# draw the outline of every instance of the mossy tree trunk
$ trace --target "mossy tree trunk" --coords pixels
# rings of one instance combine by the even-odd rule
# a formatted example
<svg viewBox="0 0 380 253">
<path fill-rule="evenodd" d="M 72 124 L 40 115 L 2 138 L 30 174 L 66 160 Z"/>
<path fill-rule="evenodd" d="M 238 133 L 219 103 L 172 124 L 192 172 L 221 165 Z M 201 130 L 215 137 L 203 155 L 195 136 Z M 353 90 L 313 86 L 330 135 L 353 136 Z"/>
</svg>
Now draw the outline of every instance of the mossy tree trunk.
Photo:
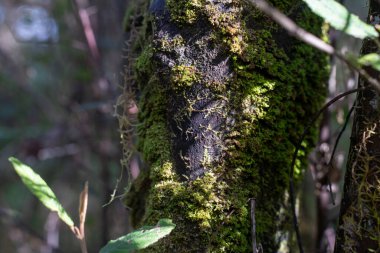
<svg viewBox="0 0 380 253">
<path fill-rule="evenodd" d="M 294 146 L 311 116 L 320 108 L 325 92 L 326 64 L 325 57 L 309 47 L 293 39 L 266 16 L 245 1 L 235 0 L 208 1 L 204 0 L 155 0 L 150 4 L 142 1 L 140 7 L 147 10 L 144 18 L 130 16 L 128 20 L 132 20 L 140 26 L 139 43 L 135 43 L 133 50 L 140 53 L 132 67 L 136 82 L 136 98 L 139 108 L 138 149 L 148 167 L 134 183 L 127 197 L 127 204 L 131 207 L 133 220 L 136 225 L 156 223 L 159 218 L 170 218 L 178 225 L 172 234 L 146 251 L 153 252 L 251 252 L 251 246 L 249 198 L 256 198 L 257 241 L 262 244 L 265 252 L 275 252 L 284 237 L 280 237 L 290 228 L 288 208 L 285 197 L 288 187 L 288 173 Z M 299 0 L 278 0 L 271 2 L 309 31 L 319 35 L 321 23 Z M 305 140 L 297 166 L 298 170 L 305 166 L 305 156 L 313 145 L 315 129 Z"/>
<path fill-rule="evenodd" d="M 349 154 L 345 179 L 344 196 L 342 200 L 335 249 L 335 253 L 340 253 L 353 252 L 357 253 L 380 252 L 380 120 L 379 95 L 363 78 L 359 78 L 359 87 L 368 87 L 367 89 L 358 93 Z M 380 6 L 378 2 L 373 0 L 370 4 L 368 21 L 374 21 L 378 23 L 378 19 L 380 11 Z M 378 46 L 372 41 L 368 40 L 363 43 L 362 54 L 378 52 Z M 373 77 L 378 78 L 380 73 L 371 70 L 367 70 Z"/>
</svg>

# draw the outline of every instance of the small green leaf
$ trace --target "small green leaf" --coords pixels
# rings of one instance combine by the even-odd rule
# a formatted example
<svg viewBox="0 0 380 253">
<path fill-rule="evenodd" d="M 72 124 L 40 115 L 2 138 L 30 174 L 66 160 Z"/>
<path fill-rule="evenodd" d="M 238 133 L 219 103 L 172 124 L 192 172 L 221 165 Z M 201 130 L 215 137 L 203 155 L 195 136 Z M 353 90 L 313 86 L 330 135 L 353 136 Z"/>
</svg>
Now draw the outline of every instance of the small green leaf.
<svg viewBox="0 0 380 253">
<path fill-rule="evenodd" d="M 57 212 L 60 219 L 68 225 L 68 226 L 73 227 L 74 223 L 62 206 L 53 192 L 43 179 L 28 166 L 24 164 L 20 161 L 14 157 L 10 157 L 9 160 L 12 164 L 15 170 L 20 177 L 23 182 L 32 193 L 49 209 Z"/>
<path fill-rule="evenodd" d="M 170 219 L 160 219 L 156 226 L 145 226 L 137 230 L 119 238 L 115 240 L 112 240 L 105 246 L 100 250 L 100 253 L 126 253 L 145 248 L 156 242 L 170 233 L 175 227 L 175 226 Z"/>
<path fill-rule="evenodd" d="M 374 38 L 380 36 L 376 30 L 373 26 L 367 24 L 359 19 L 359 17 L 355 15 L 350 13 L 344 6 L 337 2 L 333 0 L 303 0 L 309 7 L 314 13 L 321 17 L 332 26 L 336 29 L 344 32 L 348 34 L 357 38 L 363 39 L 367 37 Z"/>
<path fill-rule="evenodd" d="M 371 53 L 363 56 L 358 59 L 358 63 L 361 65 L 367 66 L 371 66 L 374 69 L 378 71 L 380 71 L 380 55 L 376 53 Z"/>
</svg>

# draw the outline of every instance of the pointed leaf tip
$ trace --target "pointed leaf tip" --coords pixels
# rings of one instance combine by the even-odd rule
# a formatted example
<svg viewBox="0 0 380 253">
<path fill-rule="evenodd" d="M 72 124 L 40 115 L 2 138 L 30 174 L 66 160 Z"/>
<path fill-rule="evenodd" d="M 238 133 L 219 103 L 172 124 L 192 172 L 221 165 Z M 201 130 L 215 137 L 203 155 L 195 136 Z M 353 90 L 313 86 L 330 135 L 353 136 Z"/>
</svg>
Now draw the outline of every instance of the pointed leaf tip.
<svg viewBox="0 0 380 253">
<path fill-rule="evenodd" d="M 378 32 L 376 30 L 373 26 L 369 25 L 362 21 L 360 19 L 358 16 L 351 13 L 341 4 L 339 2 L 332 0 L 303 0 L 309 7 L 314 13 L 322 18 L 332 26 L 336 29 L 357 38 L 363 39 L 367 37 L 371 38 L 375 38 L 379 36 Z"/>
<path fill-rule="evenodd" d="M 8 160 L 9 160 L 13 166 L 17 174 L 18 174 L 25 185 L 47 208 L 51 210 L 56 212 L 62 221 L 65 222 L 71 229 L 74 225 L 74 223 L 70 217 L 62 206 L 57 198 L 54 193 L 44 180 L 40 176 L 40 175 L 33 171 L 33 169 L 26 165 L 16 158 L 10 156 Z"/>
</svg>

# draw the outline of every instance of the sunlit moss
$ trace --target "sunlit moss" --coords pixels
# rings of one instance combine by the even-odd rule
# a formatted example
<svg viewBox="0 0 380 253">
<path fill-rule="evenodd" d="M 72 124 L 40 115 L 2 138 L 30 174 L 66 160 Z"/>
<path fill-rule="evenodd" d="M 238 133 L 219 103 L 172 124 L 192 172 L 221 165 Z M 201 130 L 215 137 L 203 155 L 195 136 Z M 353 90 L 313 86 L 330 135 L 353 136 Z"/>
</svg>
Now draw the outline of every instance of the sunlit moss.
<svg viewBox="0 0 380 253">
<path fill-rule="evenodd" d="M 147 252 L 247 252 L 250 247 L 250 213 L 248 199 L 254 196 L 257 200 L 257 241 L 262 243 L 266 252 L 275 252 L 278 246 L 274 236 L 279 229 L 285 229 L 277 214 L 288 188 L 288 172 L 295 144 L 312 114 L 317 111 L 324 99 L 325 59 L 313 49 L 288 37 L 271 20 L 243 1 L 236 0 L 206 1 L 197 0 L 181 1 L 168 0 L 167 5 L 172 22 L 180 27 L 199 24 L 210 27 L 212 44 L 222 45 L 228 51 L 230 67 L 233 73 L 228 80 L 210 84 L 200 66 L 193 64 L 177 64 L 162 73 L 162 66 L 155 66 L 154 54 L 158 52 L 175 56 L 179 48 L 185 47 L 189 41 L 179 33 L 172 37 L 154 38 L 135 63 L 140 89 L 140 103 L 139 149 L 151 169 L 148 176 L 150 180 L 149 195 L 145 210 L 141 215 L 144 223 L 155 224 L 159 218 L 172 218 L 177 227 L 170 236 L 144 251 Z M 175 116 L 168 114 L 168 97 L 185 95 L 184 91 L 190 92 L 194 84 L 205 88 L 215 96 L 223 97 L 224 105 L 209 112 L 224 118 L 227 126 L 217 134 L 224 136 L 220 145 L 224 153 L 223 160 L 214 165 L 206 147 L 200 162 L 209 170 L 204 175 L 191 181 L 177 174 L 172 158 L 173 153 L 178 151 L 172 149 L 172 134 L 168 125 L 168 119 Z M 317 34 L 320 30 L 320 21 L 304 10 L 294 17 L 305 28 Z M 313 144 L 315 129 L 307 137 L 297 164 L 298 169 L 304 167 L 306 155 Z M 288 1 L 271 1 L 285 11 L 297 4 L 301 4 L 300 0 Z M 182 115 L 190 115 L 194 110 L 192 100 L 188 98 Z M 204 41 L 199 41 L 200 47 L 205 45 Z"/>
<path fill-rule="evenodd" d="M 171 15 L 171 19 L 175 22 L 177 22 L 181 24 L 190 24 L 194 23 L 199 16 L 199 8 L 201 8 L 204 3 L 204 0 L 167 0 L 166 3 Z"/>
<path fill-rule="evenodd" d="M 199 75 L 197 72 L 196 68 L 194 66 L 190 66 L 179 65 L 172 67 L 171 80 L 174 89 L 179 89 L 187 86 L 191 86 L 194 82 L 199 80 Z"/>
</svg>

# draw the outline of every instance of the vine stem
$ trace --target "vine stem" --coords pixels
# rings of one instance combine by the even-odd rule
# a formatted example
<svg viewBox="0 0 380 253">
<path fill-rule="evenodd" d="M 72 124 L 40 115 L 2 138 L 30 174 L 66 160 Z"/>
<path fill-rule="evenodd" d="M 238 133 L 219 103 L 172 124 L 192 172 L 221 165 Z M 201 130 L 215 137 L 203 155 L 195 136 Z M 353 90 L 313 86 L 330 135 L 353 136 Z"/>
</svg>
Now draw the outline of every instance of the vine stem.
<svg viewBox="0 0 380 253">
<path fill-rule="evenodd" d="M 84 237 L 81 241 L 80 239 L 80 243 L 81 251 L 83 253 L 88 253 L 86 243 L 86 241 Z"/>
<path fill-rule="evenodd" d="M 352 114 L 356 106 L 356 101 L 355 101 L 348 113 L 347 115 L 343 126 L 339 133 L 334 145 L 333 150 L 330 157 L 327 167 L 330 169 L 332 166 L 333 161 L 337 147 L 344 132 L 345 131 Z M 330 195 L 331 201 L 332 199 L 332 204 L 335 205 L 335 199 L 333 195 L 331 181 L 329 177 L 330 176 L 327 176 Z"/>
</svg>

